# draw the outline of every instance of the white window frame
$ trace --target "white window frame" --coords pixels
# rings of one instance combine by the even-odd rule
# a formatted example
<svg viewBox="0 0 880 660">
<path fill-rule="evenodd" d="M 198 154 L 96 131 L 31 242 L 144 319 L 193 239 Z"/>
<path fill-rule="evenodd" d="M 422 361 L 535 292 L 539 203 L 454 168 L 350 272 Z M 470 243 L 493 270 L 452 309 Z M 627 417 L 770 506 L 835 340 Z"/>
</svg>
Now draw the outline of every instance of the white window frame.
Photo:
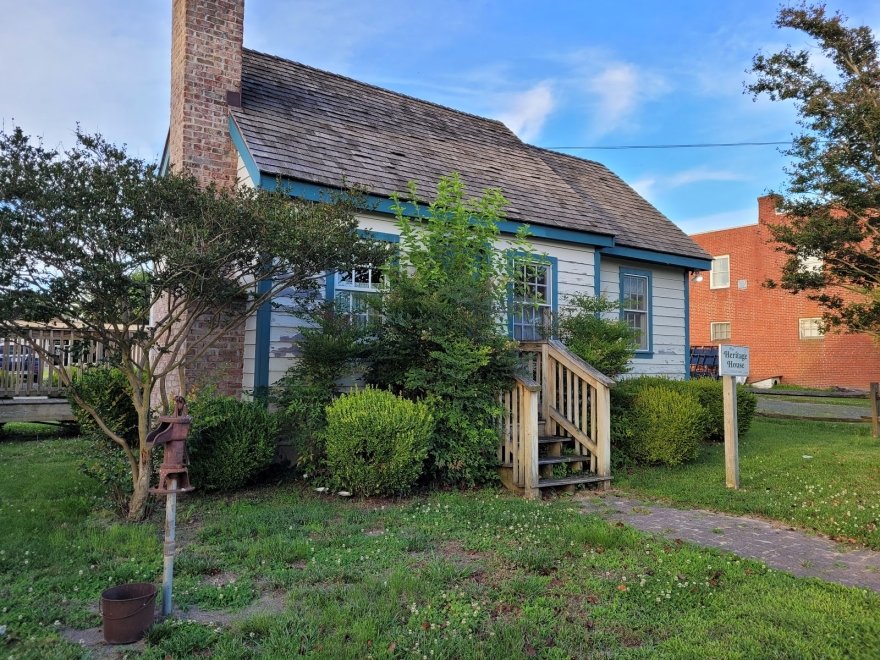
<svg viewBox="0 0 880 660">
<path fill-rule="evenodd" d="M 370 265 L 357 267 L 345 272 L 334 272 L 334 303 L 341 308 L 351 319 L 355 325 L 364 325 L 368 324 L 373 313 L 368 305 L 361 309 L 355 309 L 355 302 L 358 297 L 378 295 L 384 280 L 381 268 Z M 357 271 L 367 271 L 367 282 L 356 283 Z"/>
<path fill-rule="evenodd" d="M 799 318 L 798 329 L 800 340 L 814 340 L 821 339 L 825 336 L 822 331 L 821 324 L 822 319 L 819 317 L 810 317 L 806 318 Z"/>
<path fill-rule="evenodd" d="M 730 340 L 732 336 L 732 325 L 730 321 L 725 321 L 721 322 L 710 322 L 710 342 Z M 723 326 L 727 326 L 726 336 L 719 336 L 724 333 L 718 333 L 715 331 Z"/>
<path fill-rule="evenodd" d="M 511 336 L 516 341 L 531 341 L 543 339 L 544 311 L 552 312 L 554 295 L 553 286 L 553 263 L 547 260 L 515 258 L 510 310 L 511 320 Z M 529 280 L 526 279 L 528 267 L 543 269 L 543 283 L 534 277 Z M 529 290 L 536 295 L 532 297 L 522 295 L 523 292 Z M 538 298 L 540 288 L 544 288 L 543 299 Z"/>
<path fill-rule="evenodd" d="M 710 289 L 730 288 L 730 254 L 727 255 L 720 255 L 714 258 L 713 256 L 710 273 Z M 726 260 L 727 267 L 726 271 L 716 270 L 716 265 L 722 260 Z M 717 276 L 723 273 L 726 277 L 726 283 L 719 283 Z"/>
</svg>

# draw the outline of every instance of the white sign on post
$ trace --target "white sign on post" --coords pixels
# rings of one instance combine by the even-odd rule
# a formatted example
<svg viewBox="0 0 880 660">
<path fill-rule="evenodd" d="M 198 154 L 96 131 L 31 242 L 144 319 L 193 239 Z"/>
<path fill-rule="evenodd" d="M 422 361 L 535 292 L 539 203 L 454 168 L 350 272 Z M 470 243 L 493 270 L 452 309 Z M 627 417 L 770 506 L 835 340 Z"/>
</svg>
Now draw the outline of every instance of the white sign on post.
<svg viewBox="0 0 880 660">
<path fill-rule="evenodd" d="M 747 377 L 749 373 L 749 348 L 742 346 L 719 345 L 719 373 L 723 381 L 723 390 L 726 484 L 728 488 L 738 489 L 739 485 L 738 434 L 736 377 Z"/>
<path fill-rule="evenodd" d="M 748 376 L 749 372 L 749 348 L 745 346 L 719 345 L 719 376 Z"/>
</svg>

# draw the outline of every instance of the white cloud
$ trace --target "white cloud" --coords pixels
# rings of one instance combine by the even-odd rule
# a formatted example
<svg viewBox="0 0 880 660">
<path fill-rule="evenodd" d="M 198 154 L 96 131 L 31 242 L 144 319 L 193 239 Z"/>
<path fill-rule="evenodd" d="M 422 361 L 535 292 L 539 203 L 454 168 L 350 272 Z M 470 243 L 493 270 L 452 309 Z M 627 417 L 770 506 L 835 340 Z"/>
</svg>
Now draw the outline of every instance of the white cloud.
<svg viewBox="0 0 880 660">
<path fill-rule="evenodd" d="M 497 118 L 501 121 L 524 141 L 529 142 L 537 139 L 549 114 L 553 111 L 555 104 L 553 93 L 550 84 L 545 81 L 526 91 L 515 95 L 510 99 L 509 108 L 505 111 L 498 114 Z"/>
<path fill-rule="evenodd" d="M 609 62 L 598 72 L 589 77 L 586 87 L 593 99 L 592 133 L 597 136 L 603 135 L 637 122 L 637 112 L 644 103 L 660 96 L 669 90 L 669 86 L 661 76 L 639 68 L 629 62 Z"/>
<path fill-rule="evenodd" d="M 658 190 L 677 188 L 697 183 L 712 181 L 740 181 L 748 179 L 742 174 L 727 170 L 715 169 L 704 167 L 697 167 L 669 174 L 658 175 L 656 174 L 646 175 L 630 184 L 640 195 L 651 201 Z"/>
</svg>

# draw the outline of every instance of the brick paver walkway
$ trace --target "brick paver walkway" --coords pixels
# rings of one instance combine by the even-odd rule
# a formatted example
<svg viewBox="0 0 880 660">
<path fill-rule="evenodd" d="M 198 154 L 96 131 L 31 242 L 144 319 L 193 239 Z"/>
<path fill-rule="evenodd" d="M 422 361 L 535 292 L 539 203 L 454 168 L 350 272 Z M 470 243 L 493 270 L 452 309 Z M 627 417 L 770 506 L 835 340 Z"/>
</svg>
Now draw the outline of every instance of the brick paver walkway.
<svg viewBox="0 0 880 660">
<path fill-rule="evenodd" d="M 585 511 L 615 522 L 619 521 L 643 531 L 655 533 L 671 539 L 678 539 L 731 552 L 743 557 L 762 561 L 769 567 L 799 576 L 815 577 L 849 586 L 867 588 L 880 592 L 880 552 L 861 548 L 849 548 L 826 538 L 797 531 L 786 525 L 702 510 L 672 508 L 615 494 L 602 496 L 588 496 L 581 501 Z"/>
</svg>

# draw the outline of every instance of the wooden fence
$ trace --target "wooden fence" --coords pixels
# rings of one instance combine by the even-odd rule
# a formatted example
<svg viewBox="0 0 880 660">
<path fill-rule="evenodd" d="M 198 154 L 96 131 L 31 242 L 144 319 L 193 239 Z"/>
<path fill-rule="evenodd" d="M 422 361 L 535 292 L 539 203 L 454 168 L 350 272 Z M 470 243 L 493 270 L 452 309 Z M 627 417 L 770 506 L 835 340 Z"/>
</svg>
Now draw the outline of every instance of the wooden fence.
<svg viewBox="0 0 880 660">
<path fill-rule="evenodd" d="M 61 375 L 62 366 L 70 374 L 74 374 L 86 366 L 105 362 L 109 356 L 103 344 L 92 340 L 80 329 L 53 327 L 35 327 L 28 330 L 28 341 L 17 337 L 0 338 L 0 398 L 44 396 L 61 396 L 65 388 Z"/>
</svg>

